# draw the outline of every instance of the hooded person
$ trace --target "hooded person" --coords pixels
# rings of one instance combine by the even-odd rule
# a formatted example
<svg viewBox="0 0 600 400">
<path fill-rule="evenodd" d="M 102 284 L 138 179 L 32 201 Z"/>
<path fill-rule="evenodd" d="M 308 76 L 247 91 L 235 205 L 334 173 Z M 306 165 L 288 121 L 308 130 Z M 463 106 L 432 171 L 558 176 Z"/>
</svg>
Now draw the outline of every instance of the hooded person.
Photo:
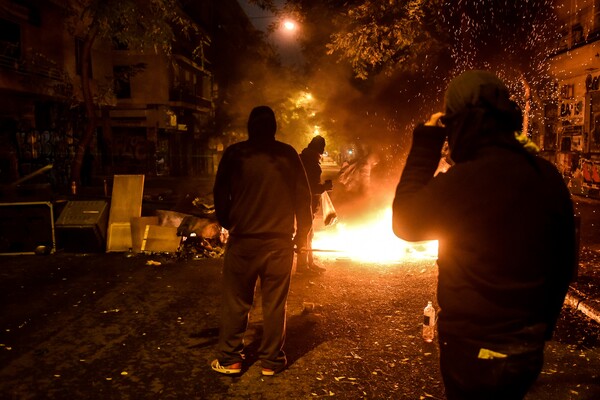
<svg viewBox="0 0 600 400">
<path fill-rule="evenodd" d="M 324 137 L 317 135 L 312 138 L 307 147 L 302 150 L 300 154 L 300 158 L 304 167 L 311 191 L 312 203 L 313 220 L 321 205 L 321 196 L 325 191 L 332 190 L 333 186 L 331 180 L 321 181 L 322 170 L 320 164 L 321 158 L 325 150 L 326 143 Z M 303 252 L 298 252 L 296 273 L 318 273 L 326 270 L 314 263 L 313 254 L 310 250 Z M 314 234 L 312 228 L 308 236 L 307 245 L 309 249 L 312 248 L 312 241 Z"/>
<path fill-rule="evenodd" d="M 467 71 L 451 81 L 445 95 L 445 113 L 436 113 L 424 124 L 417 125 L 413 133 L 413 142 L 397 187 L 393 204 L 392 228 L 398 237 L 408 241 L 439 240 L 437 302 L 439 306 L 438 335 L 440 350 L 440 367 L 448 399 L 522 399 L 541 372 L 545 340 L 550 339 L 576 266 L 577 253 L 573 207 L 569 192 L 560 174 L 551 163 L 527 151 L 515 136 L 522 123 L 522 112 L 511 99 L 506 85 L 495 75 L 486 71 Z M 445 140 L 454 166 L 434 177 Z"/>
<path fill-rule="evenodd" d="M 510 99 L 508 90 L 502 81 L 494 75 L 484 71 L 470 71 L 459 76 L 450 82 L 445 95 L 445 114 L 441 119 L 448 129 L 448 142 L 453 162 L 460 162 L 473 157 L 477 149 L 493 144 L 501 146 L 512 147 L 516 152 L 525 150 L 515 137 L 515 132 L 520 130 L 523 122 L 522 113 L 518 105 Z"/>
<path fill-rule="evenodd" d="M 248 137 L 250 141 L 257 142 L 271 142 L 275 140 L 275 136 L 277 129 L 277 125 L 275 115 L 272 109 L 267 106 L 258 106 L 252 110 L 249 116 L 247 124 Z"/>
<path fill-rule="evenodd" d="M 258 106 L 251 111 L 248 121 L 248 140 L 233 144 L 226 149 L 219 164 L 213 190 L 216 215 L 219 223 L 230 232 L 224 257 L 221 319 L 216 359 L 210 364 L 214 371 L 226 374 L 237 374 L 242 371 L 244 356 L 244 335 L 248 322 L 249 312 L 253 304 L 256 284 L 260 277 L 263 314 L 263 334 L 258 353 L 263 375 L 272 375 L 284 369 L 288 361 L 283 348 L 285 337 L 286 304 L 290 284 L 294 255 L 294 244 L 298 249 L 306 246 L 306 239 L 312 223 L 310 190 L 302 164 L 294 148 L 275 139 L 277 124 L 272 109 L 266 106 Z"/>
</svg>

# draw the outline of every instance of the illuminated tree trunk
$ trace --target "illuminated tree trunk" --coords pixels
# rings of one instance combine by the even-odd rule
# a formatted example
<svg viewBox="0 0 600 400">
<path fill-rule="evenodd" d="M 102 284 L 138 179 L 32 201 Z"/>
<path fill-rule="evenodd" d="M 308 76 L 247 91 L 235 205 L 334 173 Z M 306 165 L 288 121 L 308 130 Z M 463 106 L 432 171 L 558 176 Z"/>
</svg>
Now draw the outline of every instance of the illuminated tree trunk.
<svg viewBox="0 0 600 400">
<path fill-rule="evenodd" d="M 97 27 L 94 27 L 88 32 L 83 45 L 81 57 L 81 81 L 83 97 L 87 121 L 86 122 L 84 131 L 78 141 L 71 167 L 71 182 L 75 182 L 78 186 L 81 182 L 81 170 L 84 155 L 90 144 L 96 127 L 96 118 L 92 93 L 91 92 L 91 79 L 90 74 L 91 50 L 98 33 Z"/>
</svg>

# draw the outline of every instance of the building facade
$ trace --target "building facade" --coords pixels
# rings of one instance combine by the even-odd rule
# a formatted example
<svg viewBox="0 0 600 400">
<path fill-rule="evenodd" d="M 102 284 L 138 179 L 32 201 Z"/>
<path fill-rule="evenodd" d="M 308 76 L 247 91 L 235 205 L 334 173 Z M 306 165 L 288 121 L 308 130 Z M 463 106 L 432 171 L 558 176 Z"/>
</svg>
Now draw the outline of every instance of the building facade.
<svg viewBox="0 0 600 400">
<path fill-rule="evenodd" d="M 0 181 L 6 184 L 53 162 L 61 173 L 68 174 L 68 159 L 73 152 L 73 135 L 77 125 L 78 116 L 72 109 L 74 86 L 73 81 L 76 77 L 76 38 L 69 38 L 63 30 L 53 28 L 57 23 L 62 25 L 63 17 L 61 7 L 52 1 L 26 2 L 4 1 L 0 2 L 0 142 Z"/>
<path fill-rule="evenodd" d="M 546 107 L 546 137 L 554 154 L 556 164 L 569 182 L 573 191 L 583 193 L 597 192 L 600 187 L 600 0 L 566 0 L 560 2 L 562 6 L 556 8 L 562 25 L 558 50 L 550 56 L 551 72 L 557 83 L 557 94 L 558 104 Z"/>
<path fill-rule="evenodd" d="M 189 176 L 214 173 L 214 151 L 210 145 L 216 129 L 214 121 L 222 84 L 214 70 L 222 67 L 214 60 L 220 49 L 237 46 L 252 34 L 253 28 L 236 0 L 181 1 L 179 10 L 199 27 L 198 33 L 188 36 L 177 31 L 171 55 L 132 51 L 109 40 L 98 38 L 92 47 L 88 71 L 90 75 L 96 122 L 94 137 L 82 161 L 81 184 L 91 184 L 92 180 L 119 174 Z M 65 2 L 56 0 L 0 0 L 0 183 L 11 183 L 49 164 L 53 165 L 51 178 L 57 186 L 70 187 L 71 164 L 86 123 L 81 82 L 84 38 L 82 32 L 66 22 Z M 224 34 L 219 28 L 221 19 L 238 28 L 235 34 Z"/>
</svg>

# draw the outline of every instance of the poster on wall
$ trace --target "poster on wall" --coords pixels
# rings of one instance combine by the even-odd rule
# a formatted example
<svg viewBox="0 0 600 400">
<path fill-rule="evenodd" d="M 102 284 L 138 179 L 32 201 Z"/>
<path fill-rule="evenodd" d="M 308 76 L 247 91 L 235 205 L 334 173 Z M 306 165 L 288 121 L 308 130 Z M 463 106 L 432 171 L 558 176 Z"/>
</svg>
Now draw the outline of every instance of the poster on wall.
<svg viewBox="0 0 600 400">
<path fill-rule="evenodd" d="M 591 152 L 600 152 L 600 91 L 591 93 L 590 114 L 591 118 L 590 125 L 589 150 Z"/>
<path fill-rule="evenodd" d="M 600 186 L 600 163 L 590 160 L 586 159 L 582 159 L 580 162 L 580 167 L 582 175 L 583 182 L 585 186 L 592 187 L 596 187 Z"/>
</svg>

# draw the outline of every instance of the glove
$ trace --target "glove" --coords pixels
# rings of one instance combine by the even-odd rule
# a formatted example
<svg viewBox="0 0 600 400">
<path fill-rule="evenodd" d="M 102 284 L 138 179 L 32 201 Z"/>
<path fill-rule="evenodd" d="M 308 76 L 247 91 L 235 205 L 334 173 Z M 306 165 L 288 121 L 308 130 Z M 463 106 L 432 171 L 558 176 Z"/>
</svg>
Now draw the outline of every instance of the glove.
<svg viewBox="0 0 600 400">
<path fill-rule="evenodd" d="M 323 183 L 324 189 L 324 190 L 329 191 L 333 189 L 333 185 L 331 180 L 325 180 L 324 185 Z"/>
</svg>

